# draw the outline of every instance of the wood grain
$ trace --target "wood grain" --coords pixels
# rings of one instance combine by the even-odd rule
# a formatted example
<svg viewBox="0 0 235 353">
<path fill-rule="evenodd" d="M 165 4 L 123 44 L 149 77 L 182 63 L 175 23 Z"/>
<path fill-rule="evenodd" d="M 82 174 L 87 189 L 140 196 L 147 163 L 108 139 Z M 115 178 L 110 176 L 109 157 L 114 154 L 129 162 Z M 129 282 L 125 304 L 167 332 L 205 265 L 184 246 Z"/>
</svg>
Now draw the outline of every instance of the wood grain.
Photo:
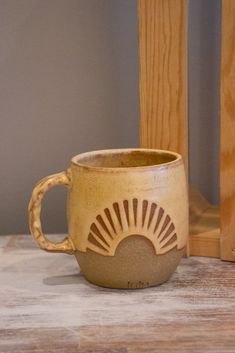
<svg viewBox="0 0 235 353">
<path fill-rule="evenodd" d="M 175 151 L 183 155 L 187 170 L 188 160 L 188 133 L 187 110 L 187 61 L 186 57 L 187 47 L 187 0 L 139 0 L 138 5 L 139 27 L 139 45 L 140 67 L 140 100 L 141 122 L 140 126 L 141 130 L 141 147 L 165 149 Z"/>
<path fill-rule="evenodd" d="M 63 254 L 49 254 L 38 249 L 30 236 L 1 236 L 0 244 L 0 353 L 41 353 L 45 352 L 56 353 L 149 353 L 164 352 L 199 353 L 204 352 L 233 353 L 235 345 L 235 264 L 214 259 L 196 257 L 184 258 L 169 281 L 161 286 L 138 290 L 114 290 L 97 287 L 88 283 L 80 273 L 74 257 Z M 51 240 L 58 241 L 58 236 L 53 236 Z"/>
<path fill-rule="evenodd" d="M 220 258 L 220 212 L 219 208 L 212 205 L 196 190 L 190 186 L 189 191 L 189 207 L 190 223 L 189 232 L 190 234 L 189 239 L 190 255 L 197 256 L 206 256 Z"/>
<path fill-rule="evenodd" d="M 235 233 L 235 0 L 222 0 L 222 39 L 221 62 L 221 163 L 220 186 L 221 192 L 220 196 L 221 200 L 221 258 L 225 260 L 231 260 L 235 261 Z"/>
<path fill-rule="evenodd" d="M 191 234 L 189 238 L 190 250 L 190 255 L 193 256 L 204 256 L 211 257 L 220 258 L 220 230 L 219 228 L 217 229 L 211 230 L 207 232 L 200 233 L 192 235 Z"/>
</svg>

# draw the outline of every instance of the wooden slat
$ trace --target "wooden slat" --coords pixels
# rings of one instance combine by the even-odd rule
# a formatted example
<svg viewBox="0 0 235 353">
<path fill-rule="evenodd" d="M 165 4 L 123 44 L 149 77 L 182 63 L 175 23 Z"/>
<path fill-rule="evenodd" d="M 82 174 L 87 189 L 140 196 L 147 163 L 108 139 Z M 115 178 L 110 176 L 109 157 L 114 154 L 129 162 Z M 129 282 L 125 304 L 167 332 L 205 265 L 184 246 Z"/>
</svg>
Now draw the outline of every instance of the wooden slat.
<svg viewBox="0 0 235 353">
<path fill-rule="evenodd" d="M 139 26 L 140 81 L 141 138 L 141 147 L 167 149 L 182 153 L 187 169 L 188 161 L 188 133 L 187 110 L 187 61 L 186 57 L 187 47 L 187 0 L 139 0 L 138 4 Z"/>
<path fill-rule="evenodd" d="M 225 260 L 235 260 L 235 237 L 235 0 L 222 0 L 222 39 L 221 62 L 221 182 L 220 184 L 221 190 L 221 258 Z"/>
<path fill-rule="evenodd" d="M 220 256 L 220 230 L 219 228 L 203 233 L 189 236 L 190 255 L 195 256 L 202 256 L 219 258 Z"/>
<path fill-rule="evenodd" d="M 220 212 L 219 208 L 211 205 L 199 192 L 192 188 L 190 188 L 189 196 L 190 202 L 190 234 L 189 241 L 190 255 L 197 256 L 204 256 L 220 258 Z"/>
</svg>

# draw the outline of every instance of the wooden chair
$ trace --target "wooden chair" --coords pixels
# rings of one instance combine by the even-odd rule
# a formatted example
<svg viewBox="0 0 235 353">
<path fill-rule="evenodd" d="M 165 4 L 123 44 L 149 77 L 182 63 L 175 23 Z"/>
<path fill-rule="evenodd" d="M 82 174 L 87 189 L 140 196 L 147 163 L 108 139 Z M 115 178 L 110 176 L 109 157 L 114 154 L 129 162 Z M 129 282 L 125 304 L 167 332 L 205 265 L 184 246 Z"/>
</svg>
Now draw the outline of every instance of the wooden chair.
<svg viewBox="0 0 235 353">
<path fill-rule="evenodd" d="M 140 81 L 141 139 L 141 147 L 168 149 L 179 152 L 183 155 L 186 167 L 188 171 L 188 138 L 187 95 L 187 17 L 188 5 L 186 0 L 138 0 L 139 29 Z M 190 189 L 190 223 L 189 254 L 193 255 L 217 257 L 226 260 L 235 261 L 235 38 L 235 0 L 222 0 L 222 38 L 221 61 L 221 112 L 220 167 L 220 209 L 210 204 L 195 190 Z"/>
</svg>

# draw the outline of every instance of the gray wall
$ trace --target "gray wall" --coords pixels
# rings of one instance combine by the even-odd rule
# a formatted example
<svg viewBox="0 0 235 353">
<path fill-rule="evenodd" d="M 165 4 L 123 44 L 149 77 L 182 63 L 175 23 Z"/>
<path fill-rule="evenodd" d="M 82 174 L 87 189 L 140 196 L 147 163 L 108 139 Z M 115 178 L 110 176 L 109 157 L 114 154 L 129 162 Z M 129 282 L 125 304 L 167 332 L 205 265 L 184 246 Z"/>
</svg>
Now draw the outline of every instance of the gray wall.
<svg viewBox="0 0 235 353">
<path fill-rule="evenodd" d="M 0 75 L 1 79 L 0 92 L 0 158 L 1 162 L 0 175 L 1 184 L 0 191 L 0 234 L 28 232 L 27 215 L 27 206 L 32 188 L 37 180 L 47 175 L 64 169 L 68 166 L 70 157 L 81 152 L 96 149 L 134 146 L 138 146 L 138 67 L 136 2 L 132 0 L 16 0 L 5 1 L 0 0 Z M 47 195 L 43 209 L 43 218 L 44 230 L 48 232 L 66 232 L 65 201 L 66 190 L 62 188 L 55 188 Z"/>
<path fill-rule="evenodd" d="M 64 169 L 68 166 L 70 157 L 80 152 L 103 148 L 138 146 L 139 103 L 138 98 L 138 42 L 136 0 L 0 0 L 0 75 L 1 79 L 0 92 L 0 158 L 1 162 L 0 175 L 0 234 L 28 232 L 27 219 L 27 206 L 31 191 L 36 181 L 44 176 Z M 218 120 L 219 102 L 219 44 L 220 0 L 189 0 L 189 72 L 190 166 L 191 181 L 211 201 L 218 202 L 218 162 L 219 134 Z M 55 188 L 47 194 L 43 209 L 43 223 L 45 232 L 66 232 L 65 206 L 66 190 L 62 188 Z"/>
<path fill-rule="evenodd" d="M 190 127 L 189 131 L 190 151 L 190 179 L 192 184 L 199 189 L 206 198 L 211 202 L 217 204 L 219 203 L 219 98 L 220 68 L 220 33 L 221 11 L 221 0 L 190 0 L 189 3 L 189 111 Z"/>
</svg>

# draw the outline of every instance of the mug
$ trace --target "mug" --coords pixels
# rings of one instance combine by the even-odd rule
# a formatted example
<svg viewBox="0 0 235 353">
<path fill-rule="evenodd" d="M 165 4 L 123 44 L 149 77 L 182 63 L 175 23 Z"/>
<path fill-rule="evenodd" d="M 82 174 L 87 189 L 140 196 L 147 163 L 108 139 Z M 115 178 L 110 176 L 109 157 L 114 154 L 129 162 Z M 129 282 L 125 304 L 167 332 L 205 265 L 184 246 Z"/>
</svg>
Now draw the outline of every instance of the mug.
<svg viewBox="0 0 235 353">
<path fill-rule="evenodd" d="M 51 252 L 61 252 L 75 255 L 81 270 L 87 280 L 92 283 L 100 286 L 112 288 L 142 288 L 160 284 L 167 281 L 176 268 L 185 250 L 188 233 L 188 208 L 187 185 L 182 157 L 178 153 L 161 150 L 136 148 L 138 149 L 116 149 L 95 151 L 80 154 L 72 158 L 70 168 L 65 171 L 45 177 L 34 188 L 29 205 L 29 221 L 31 233 L 41 249 Z M 67 211 L 68 235 L 61 243 L 54 243 L 48 240 L 42 231 L 40 219 L 41 202 L 45 192 L 56 185 L 65 185 L 68 189 Z"/>
</svg>

